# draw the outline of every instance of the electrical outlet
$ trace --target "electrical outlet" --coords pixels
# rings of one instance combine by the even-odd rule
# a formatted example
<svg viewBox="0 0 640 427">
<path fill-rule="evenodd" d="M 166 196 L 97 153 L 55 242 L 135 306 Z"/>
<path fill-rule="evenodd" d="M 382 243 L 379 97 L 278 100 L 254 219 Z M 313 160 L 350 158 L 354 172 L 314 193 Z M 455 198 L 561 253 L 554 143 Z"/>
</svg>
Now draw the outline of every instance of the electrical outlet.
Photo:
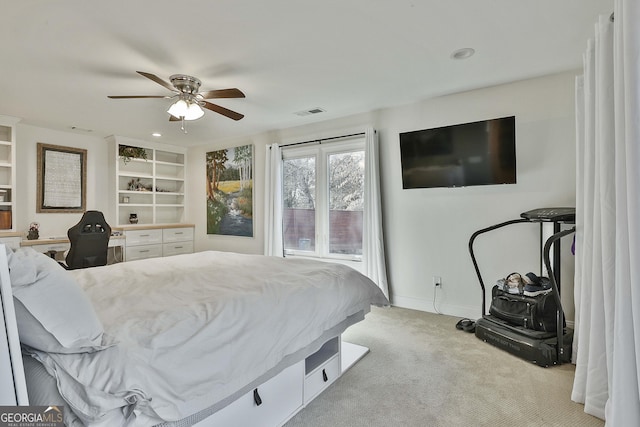
<svg viewBox="0 0 640 427">
<path fill-rule="evenodd" d="M 440 276 L 433 276 L 433 283 L 434 287 L 442 287 L 442 281 Z"/>
</svg>

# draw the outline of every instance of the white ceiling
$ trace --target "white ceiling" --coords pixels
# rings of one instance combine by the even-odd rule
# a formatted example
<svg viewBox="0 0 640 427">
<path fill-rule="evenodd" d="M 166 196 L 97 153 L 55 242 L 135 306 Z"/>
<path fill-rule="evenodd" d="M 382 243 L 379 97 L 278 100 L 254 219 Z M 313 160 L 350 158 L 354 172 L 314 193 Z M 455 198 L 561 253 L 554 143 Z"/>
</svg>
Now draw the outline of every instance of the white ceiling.
<svg viewBox="0 0 640 427">
<path fill-rule="evenodd" d="M 582 66 L 582 55 L 598 15 L 613 12 L 613 0 L 231 0 L 120 0 L 98 1 L 76 0 L 24 0 L 5 2 L 0 10 L 0 114 L 22 118 L 22 123 L 69 131 L 74 126 L 99 136 L 120 135 L 152 141 L 151 132 L 163 133 L 162 142 L 192 145 L 310 123 L 420 101 L 431 97 L 578 68 Z M 188 135 L 181 132 L 179 122 L 168 122 L 168 99 L 111 100 L 106 95 L 170 95 L 167 89 L 137 74 L 137 70 L 154 74 L 165 80 L 177 73 L 193 75 L 202 81 L 202 90 L 236 87 L 246 93 L 246 99 L 220 99 L 213 102 L 246 115 L 237 122 L 207 110 L 202 119 L 187 123 Z M 472 46 L 477 54 L 466 60 L 451 60 L 453 50 Z M 302 118 L 294 113 L 318 106 L 327 112 Z"/>
</svg>

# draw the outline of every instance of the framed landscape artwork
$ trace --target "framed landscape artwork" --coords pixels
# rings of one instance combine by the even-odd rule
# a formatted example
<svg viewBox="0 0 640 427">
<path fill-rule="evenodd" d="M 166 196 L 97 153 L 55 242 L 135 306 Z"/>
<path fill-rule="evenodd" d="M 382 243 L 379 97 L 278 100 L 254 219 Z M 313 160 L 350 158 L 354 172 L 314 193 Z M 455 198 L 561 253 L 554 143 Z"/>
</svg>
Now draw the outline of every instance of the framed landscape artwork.
<svg viewBox="0 0 640 427">
<path fill-rule="evenodd" d="M 245 145 L 206 153 L 206 194 L 207 216 L 207 234 L 230 235 L 234 236 L 253 237 L 253 222 L 252 218 L 253 204 L 253 167 L 253 145 Z"/>
</svg>

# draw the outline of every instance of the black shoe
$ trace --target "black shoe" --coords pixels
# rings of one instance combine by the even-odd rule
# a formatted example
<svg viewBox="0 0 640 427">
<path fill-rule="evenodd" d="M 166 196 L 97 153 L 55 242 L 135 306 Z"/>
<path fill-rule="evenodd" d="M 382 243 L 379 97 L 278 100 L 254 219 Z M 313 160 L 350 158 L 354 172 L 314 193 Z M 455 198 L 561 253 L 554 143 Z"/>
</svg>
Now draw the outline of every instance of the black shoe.
<svg viewBox="0 0 640 427">
<path fill-rule="evenodd" d="M 456 329 L 461 330 L 463 330 L 470 333 L 475 332 L 475 322 L 467 318 L 466 318 L 459 320 L 456 325 Z"/>
<path fill-rule="evenodd" d="M 524 288 L 524 295 L 532 297 L 548 293 L 552 291 L 552 287 L 549 279 L 545 277 L 541 277 L 537 276 L 533 273 L 527 273 L 525 281 L 527 282 Z"/>
</svg>

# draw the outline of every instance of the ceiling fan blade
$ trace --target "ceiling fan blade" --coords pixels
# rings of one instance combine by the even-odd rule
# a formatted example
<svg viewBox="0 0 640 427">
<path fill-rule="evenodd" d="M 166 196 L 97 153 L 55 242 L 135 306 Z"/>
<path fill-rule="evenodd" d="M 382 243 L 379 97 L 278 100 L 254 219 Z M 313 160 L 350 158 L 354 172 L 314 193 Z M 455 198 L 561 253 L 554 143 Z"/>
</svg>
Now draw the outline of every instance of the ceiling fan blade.
<svg viewBox="0 0 640 427">
<path fill-rule="evenodd" d="M 237 121 L 243 118 L 244 115 L 233 111 L 218 105 L 205 101 L 203 101 L 202 104 L 203 107 L 223 115 Z"/>
<path fill-rule="evenodd" d="M 135 71 L 139 74 L 155 82 L 172 91 L 177 92 L 175 88 L 169 83 L 163 80 L 157 76 L 153 74 L 139 71 Z"/>
<path fill-rule="evenodd" d="M 170 114 L 169 115 L 169 121 L 181 121 L 181 119 L 180 118 L 176 118 L 176 117 Z"/>
<path fill-rule="evenodd" d="M 139 98 L 172 98 L 168 96 L 108 96 L 108 98 L 115 99 L 120 99 Z"/>
<path fill-rule="evenodd" d="M 201 92 L 200 94 L 204 99 L 221 98 L 245 98 L 245 94 L 237 88 L 229 88 L 231 89 L 213 90 L 205 92 Z"/>
</svg>

